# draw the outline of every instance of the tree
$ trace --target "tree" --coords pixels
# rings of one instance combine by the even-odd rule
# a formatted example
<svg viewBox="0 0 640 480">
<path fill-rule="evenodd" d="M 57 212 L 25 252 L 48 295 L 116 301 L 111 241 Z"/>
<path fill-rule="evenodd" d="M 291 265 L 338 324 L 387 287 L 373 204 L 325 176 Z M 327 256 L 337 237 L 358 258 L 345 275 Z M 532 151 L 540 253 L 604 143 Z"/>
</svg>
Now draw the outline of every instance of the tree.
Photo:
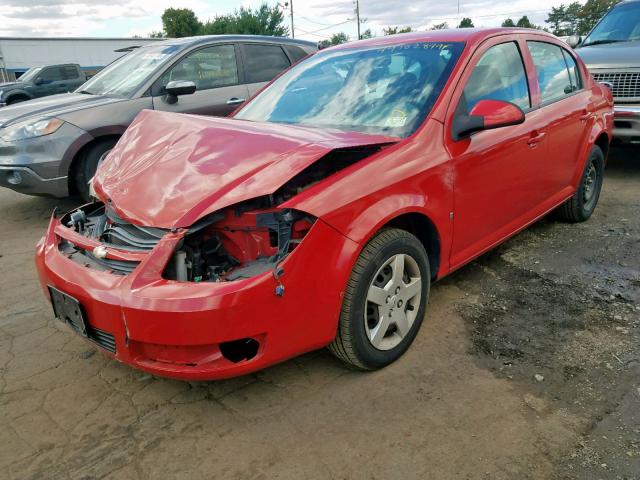
<svg viewBox="0 0 640 480">
<path fill-rule="evenodd" d="M 585 4 L 582 6 L 579 17 L 578 28 L 580 34 L 584 34 L 588 33 L 609 9 L 621 1 L 619 0 L 587 0 Z"/>
<path fill-rule="evenodd" d="M 516 27 L 516 25 L 512 18 L 507 18 L 506 20 L 502 22 L 501 26 L 504 27 Z"/>
<path fill-rule="evenodd" d="M 337 32 L 339 33 L 334 34 L 327 40 L 323 40 L 319 42 L 319 48 L 323 49 L 331 46 L 340 44 L 348 42 L 349 38 L 346 33 L 342 32 Z"/>
<path fill-rule="evenodd" d="M 439 30 L 448 29 L 449 27 L 448 23 L 447 22 L 443 22 L 441 23 L 432 25 L 430 28 L 430 30 Z"/>
<path fill-rule="evenodd" d="M 552 33 L 559 36 L 567 36 L 578 32 L 580 17 L 582 6 L 579 2 L 574 2 L 568 5 L 561 4 L 559 7 L 552 7 L 545 22 L 546 23 L 550 24 Z"/>
<path fill-rule="evenodd" d="M 361 39 L 368 39 L 373 37 L 373 35 L 370 28 L 361 33 Z"/>
<path fill-rule="evenodd" d="M 474 28 L 474 26 L 473 22 L 471 18 L 466 17 L 462 19 L 458 27 L 459 28 Z"/>
<path fill-rule="evenodd" d="M 164 11 L 162 18 L 163 28 L 169 38 L 175 38 L 192 36 L 200 34 L 201 24 L 192 10 L 186 8 L 182 9 L 169 8 Z"/>
<path fill-rule="evenodd" d="M 166 34 L 162 31 L 153 31 L 148 34 L 149 39 L 150 38 L 165 38 L 166 36 Z"/>
<path fill-rule="evenodd" d="M 412 32 L 412 28 L 409 26 L 402 27 L 400 26 L 390 26 L 388 27 L 383 29 L 383 31 L 384 35 L 389 36 L 387 35 L 392 35 Z"/>
<path fill-rule="evenodd" d="M 213 20 L 209 20 L 202 25 L 201 30 L 203 34 L 247 34 L 277 36 L 285 36 L 289 34 L 289 29 L 284 23 L 284 12 L 276 5 L 270 6 L 265 2 L 256 9 L 241 7 L 229 15 L 216 16 Z"/>
<path fill-rule="evenodd" d="M 516 24 L 517 27 L 522 28 L 528 28 L 533 29 L 537 28 L 528 18 L 525 14 L 524 16 L 519 19 Z"/>
</svg>

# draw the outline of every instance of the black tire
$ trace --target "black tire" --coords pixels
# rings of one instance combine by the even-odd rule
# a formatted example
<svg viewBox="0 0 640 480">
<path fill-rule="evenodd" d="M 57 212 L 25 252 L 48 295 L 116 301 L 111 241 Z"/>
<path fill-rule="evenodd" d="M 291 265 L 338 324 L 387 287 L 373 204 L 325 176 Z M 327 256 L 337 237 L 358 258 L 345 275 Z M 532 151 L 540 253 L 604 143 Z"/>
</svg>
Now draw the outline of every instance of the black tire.
<svg viewBox="0 0 640 480">
<path fill-rule="evenodd" d="M 597 206 L 603 183 L 605 160 L 604 154 L 599 146 L 594 146 L 591 151 L 588 158 L 577 189 L 574 195 L 558 208 L 557 213 L 561 220 L 573 223 L 583 222 L 589 219 Z"/>
<path fill-rule="evenodd" d="M 100 160 L 107 152 L 113 148 L 117 141 L 116 139 L 110 139 L 95 143 L 83 152 L 75 165 L 73 173 L 73 180 L 76 191 L 81 198 L 86 202 L 91 201 L 89 191 L 89 187 L 88 183 L 94 175 Z"/>
<path fill-rule="evenodd" d="M 356 262 L 346 288 L 336 338 L 329 346 L 329 350 L 348 365 L 360 370 L 374 370 L 384 367 L 398 359 L 409 347 L 417 334 L 425 314 L 430 287 L 431 274 L 427 253 L 421 242 L 409 232 L 399 229 L 384 229 L 377 234 L 364 248 Z M 407 333 L 395 347 L 387 350 L 382 350 L 375 348 L 367 335 L 365 311 L 369 305 L 367 301 L 368 291 L 380 269 L 392 258 L 399 254 L 409 255 L 418 266 L 421 278 L 421 297 L 415 318 Z M 405 312 L 409 304 L 407 300 Z M 416 307 L 412 305 L 411 312 Z"/>
<path fill-rule="evenodd" d="M 31 99 L 29 97 L 21 96 L 15 96 L 10 98 L 9 98 L 7 102 L 6 101 L 7 105 L 12 105 L 29 100 Z"/>
</svg>

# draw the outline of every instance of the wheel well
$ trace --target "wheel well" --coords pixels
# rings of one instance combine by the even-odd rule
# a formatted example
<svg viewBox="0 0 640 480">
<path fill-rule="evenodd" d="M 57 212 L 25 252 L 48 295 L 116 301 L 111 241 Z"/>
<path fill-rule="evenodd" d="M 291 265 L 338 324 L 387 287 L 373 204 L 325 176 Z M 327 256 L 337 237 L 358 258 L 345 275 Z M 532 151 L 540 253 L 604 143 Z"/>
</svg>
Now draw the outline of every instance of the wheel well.
<svg viewBox="0 0 640 480">
<path fill-rule="evenodd" d="M 606 159 L 607 159 L 610 147 L 610 143 L 608 135 L 605 133 L 601 133 L 597 139 L 596 138 L 595 145 L 597 145 L 602 150 L 606 161 Z"/>
<path fill-rule="evenodd" d="M 120 137 L 120 135 L 105 135 L 100 137 L 95 138 L 80 148 L 73 158 L 73 159 L 69 168 L 68 185 L 70 195 L 78 194 L 75 181 L 76 170 L 87 152 L 96 145 L 105 141 L 117 141 Z"/>
<path fill-rule="evenodd" d="M 399 228 L 408 231 L 417 237 L 424 246 L 428 256 L 431 271 L 432 279 L 436 279 L 440 264 L 440 257 L 441 251 L 439 234 L 433 222 L 427 217 L 419 213 L 409 213 L 396 217 L 389 222 L 382 228 Z"/>
<path fill-rule="evenodd" d="M 7 103 L 11 103 L 13 100 L 18 99 L 22 99 L 29 100 L 32 98 L 27 95 L 28 94 L 20 93 L 10 95 L 7 99 Z"/>
</svg>

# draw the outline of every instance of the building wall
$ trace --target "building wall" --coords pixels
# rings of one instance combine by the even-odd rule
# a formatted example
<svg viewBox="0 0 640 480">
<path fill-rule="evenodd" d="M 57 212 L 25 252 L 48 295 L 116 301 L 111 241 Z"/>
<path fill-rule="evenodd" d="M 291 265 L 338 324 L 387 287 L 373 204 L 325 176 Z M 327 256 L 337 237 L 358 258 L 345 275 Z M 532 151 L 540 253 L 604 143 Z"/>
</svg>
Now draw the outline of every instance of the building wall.
<svg viewBox="0 0 640 480">
<path fill-rule="evenodd" d="M 159 40 L 158 39 L 118 38 L 16 38 L 0 37 L 0 80 L 13 80 L 17 76 L 32 67 L 56 64 L 73 63 L 79 64 L 90 76 L 125 53 L 114 50 L 135 46 L 142 46 Z"/>
</svg>

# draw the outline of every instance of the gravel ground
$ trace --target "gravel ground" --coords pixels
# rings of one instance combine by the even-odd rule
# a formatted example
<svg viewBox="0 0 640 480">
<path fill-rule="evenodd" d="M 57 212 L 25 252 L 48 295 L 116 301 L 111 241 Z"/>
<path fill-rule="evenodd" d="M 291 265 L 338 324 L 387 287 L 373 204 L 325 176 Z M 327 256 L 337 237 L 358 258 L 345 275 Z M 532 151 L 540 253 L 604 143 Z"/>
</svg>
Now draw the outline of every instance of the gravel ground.
<svg viewBox="0 0 640 480">
<path fill-rule="evenodd" d="M 640 150 L 618 150 L 611 157 L 600 205 L 591 221 L 570 226 L 547 218 L 434 286 L 426 320 L 412 348 L 399 362 L 381 371 L 365 374 L 348 371 L 325 350 L 312 353 L 252 375 L 223 382 L 187 383 L 152 377 L 109 360 L 54 319 L 37 283 L 33 259 L 34 244 L 42 234 L 54 205 L 71 209 L 73 203 L 22 196 L 6 190 L 0 191 L 0 354 L 0 478 L 23 479 L 269 478 L 536 479 L 640 479 Z"/>
</svg>

